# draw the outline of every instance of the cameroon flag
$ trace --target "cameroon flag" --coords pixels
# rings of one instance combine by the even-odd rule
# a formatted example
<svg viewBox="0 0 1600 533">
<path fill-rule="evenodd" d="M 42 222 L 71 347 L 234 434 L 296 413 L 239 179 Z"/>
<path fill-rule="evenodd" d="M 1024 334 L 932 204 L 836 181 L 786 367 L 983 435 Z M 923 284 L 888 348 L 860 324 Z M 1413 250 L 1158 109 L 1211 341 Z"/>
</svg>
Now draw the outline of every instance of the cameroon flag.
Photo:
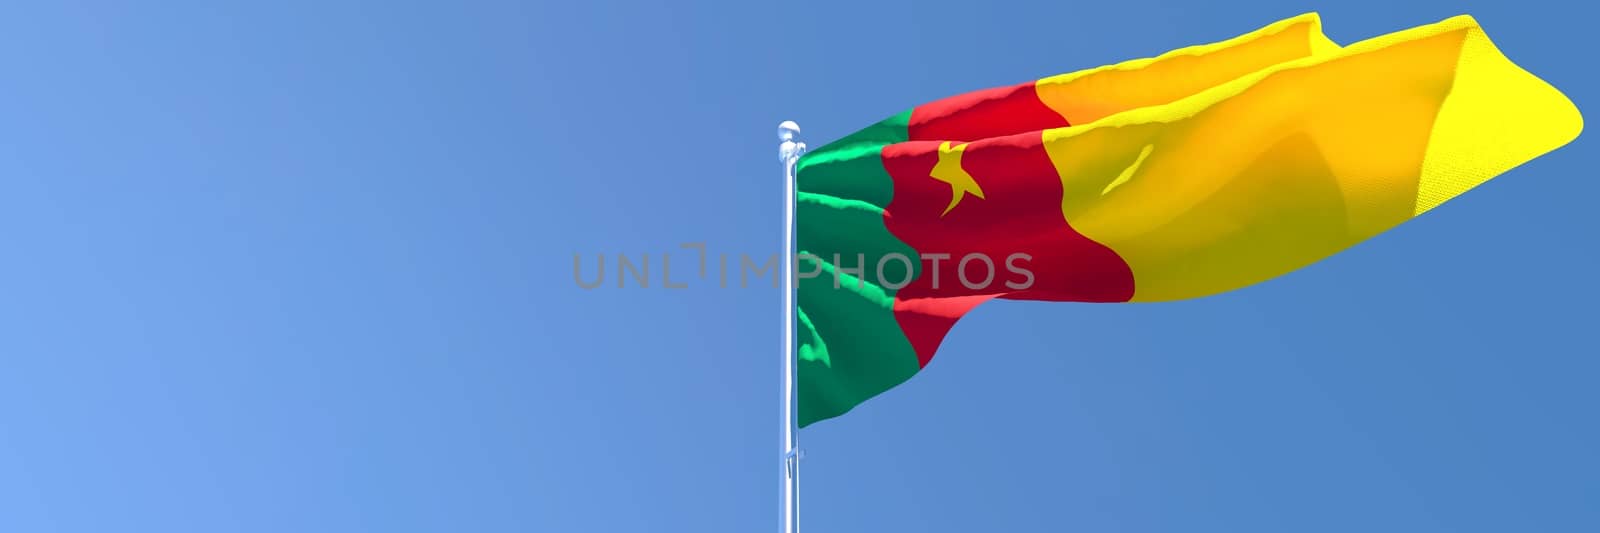
<svg viewBox="0 0 1600 533">
<path fill-rule="evenodd" d="M 1157 302 L 1207 296 L 1258 283 L 1318 261 L 1411 219 L 1511 168 L 1572 141 L 1583 127 L 1579 111 L 1560 92 L 1506 59 L 1471 17 L 1461 16 L 1341 47 L 1322 35 L 1319 17 L 1309 13 L 1218 43 L 1184 48 L 1154 57 L 960 95 L 911 108 L 805 155 L 797 165 L 798 315 L 798 415 L 802 426 L 838 415 L 909 378 L 929 363 L 949 329 L 970 309 L 992 299 L 1098 302 Z"/>
</svg>

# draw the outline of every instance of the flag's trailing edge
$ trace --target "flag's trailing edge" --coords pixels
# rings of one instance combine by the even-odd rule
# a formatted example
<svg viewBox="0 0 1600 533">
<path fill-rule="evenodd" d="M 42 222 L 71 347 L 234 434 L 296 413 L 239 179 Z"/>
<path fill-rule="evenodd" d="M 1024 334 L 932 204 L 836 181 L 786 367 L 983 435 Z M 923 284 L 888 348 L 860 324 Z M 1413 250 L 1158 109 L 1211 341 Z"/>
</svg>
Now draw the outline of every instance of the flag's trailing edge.
<svg viewBox="0 0 1600 533">
<path fill-rule="evenodd" d="M 833 417 L 906 380 L 929 362 L 949 328 L 968 310 L 991 298 L 1092 302 L 1165 301 L 1211 295 L 1267 280 L 1320 260 L 1423 213 L 1500 173 L 1570 142 L 1583 128 L 1580 113 L 1559 91 L 1507 60 L 1470 16 L 1462 16 L 1340 47 L 1322 35 L 1319 17 L 1308 13 L 1223 42 L 1180 49 L 1165 55 L 951 97 L 910 109 L 814 151 L 798 162 L 797 227 L 799 252 L 819 259 L 802 262 L 798 291 L 798 385 L 800 426 Z"/>
</svg>

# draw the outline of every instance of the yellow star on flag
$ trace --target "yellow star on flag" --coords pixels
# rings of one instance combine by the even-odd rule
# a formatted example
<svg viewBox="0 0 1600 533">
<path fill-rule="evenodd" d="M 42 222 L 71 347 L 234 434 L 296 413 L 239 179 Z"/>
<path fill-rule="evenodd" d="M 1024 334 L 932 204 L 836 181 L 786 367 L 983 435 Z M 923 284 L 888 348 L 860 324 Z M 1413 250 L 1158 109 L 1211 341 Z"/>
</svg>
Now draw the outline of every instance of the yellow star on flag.
<svg viewBox="0 0 1600 533">
<path fill-rule="evenodd" d="M 952 190 L 952 197 L 946 209 L 941 213 L 941 217 L 947 214 L 969 193 L 981 199 L 985 198 L 984 193 L 972 176 L 961 167 L 961 158 L 968 143 L 952 146 L 952 142 L 944 141 L 938 149 L 938 161 L 930 173 L 931 178 L 951 184 Z"/>
</svg>

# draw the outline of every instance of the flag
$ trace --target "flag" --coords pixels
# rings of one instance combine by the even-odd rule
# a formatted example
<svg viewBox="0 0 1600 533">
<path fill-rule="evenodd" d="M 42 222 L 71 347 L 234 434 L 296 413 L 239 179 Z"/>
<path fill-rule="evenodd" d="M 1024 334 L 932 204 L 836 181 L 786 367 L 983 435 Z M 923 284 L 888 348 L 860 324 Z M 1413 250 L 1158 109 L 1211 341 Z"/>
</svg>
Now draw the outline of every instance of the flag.
<svg viewBox="0 0 1600 533">
<path fill-rule="evenodd" d="M 1158 56 L 955 96 L 915 107 L 806 154 L 797 164 L 797 395 L 800 426 L 839 415 L 909 378 L 930 362 L 946 334 L 963 314 L 991 299 L 1091 302 L 1159 302 L 1208 296 L 1268 280 L 1320 260 L 1428 211 L 1484 181 L 1573 140 L 1583 127 L 1580 113 L 1559 91 L 1507 60 L 1470 16 L 1460 16 L 1341 47 L 1324 36 L 1317 15 L 1308 13 L 1223 42 L 1186 48 Z"/>
</svg>

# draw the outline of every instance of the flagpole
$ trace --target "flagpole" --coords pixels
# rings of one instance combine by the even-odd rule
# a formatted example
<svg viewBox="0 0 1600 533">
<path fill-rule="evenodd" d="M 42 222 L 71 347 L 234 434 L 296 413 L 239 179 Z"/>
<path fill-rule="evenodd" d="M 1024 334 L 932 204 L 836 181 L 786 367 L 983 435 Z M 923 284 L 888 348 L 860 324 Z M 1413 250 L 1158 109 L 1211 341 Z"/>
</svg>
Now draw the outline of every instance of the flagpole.
<svg viewBox="0 0 1600 533">
<path fill-rule="evenodd" d="M 796 192 L 795 174 L 797 162 L 806 149 L 805 144 L 797 140 L 800 128 L 794 121 L 783 121 L 778 127 L 780 159 L 784 166 L 785 175 L 784 198 L 784 246 L 782 254 L 783 322 L 783 380 L 781 388 L 782 430 L 781 463 L 783 533 L 799 533 L 799 466 L 800 458 L 795 420 L 795 397 L 793 388 L 795 383 L 795 303 L 794 253 Z"/>
</svg>

